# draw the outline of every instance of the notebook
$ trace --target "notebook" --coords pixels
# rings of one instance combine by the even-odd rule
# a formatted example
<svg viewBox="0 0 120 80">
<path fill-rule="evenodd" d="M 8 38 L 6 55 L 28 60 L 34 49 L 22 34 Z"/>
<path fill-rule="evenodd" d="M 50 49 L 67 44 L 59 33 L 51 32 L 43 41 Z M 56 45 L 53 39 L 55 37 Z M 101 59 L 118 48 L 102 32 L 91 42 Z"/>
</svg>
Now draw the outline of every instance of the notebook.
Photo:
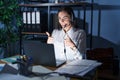
<svg viewBox="0 0 120 80">
<path fill-rule="evenodd" d="M 51 66 L 58 67 L 65 63 L 65 60 L 59 60 L 55 58 L 54 44 L 53 46 L 53 44 L 49 44 L 43 43 L 39 41 L 27 40 L 29 41 L 23 41 L 23 45 L 24 53 L 25 54 L 28 56 L 32 57 L 33 59 L 33 64 L 43 65 L 47 66 Z"/>
</svg>

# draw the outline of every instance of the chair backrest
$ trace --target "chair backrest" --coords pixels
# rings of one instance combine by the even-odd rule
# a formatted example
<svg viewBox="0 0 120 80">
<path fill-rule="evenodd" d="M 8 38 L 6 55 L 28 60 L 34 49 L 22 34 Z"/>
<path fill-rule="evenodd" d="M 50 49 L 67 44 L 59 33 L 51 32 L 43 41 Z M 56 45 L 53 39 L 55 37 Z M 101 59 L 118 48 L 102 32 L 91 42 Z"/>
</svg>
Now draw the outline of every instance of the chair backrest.
<svg viewBox="0 0 120 80">
<path fill-rule="evenodd" d="M 106 69 L 110 69 L 113 65 L 114 56 L 114 52 L 113 48 L 96 48 L 92 50 L 87 50 L 86 55 L 87 53 L 87 59 L 91 59 L 96 60 L 102 62 L 102 66 L 100 68 L 104 69 L 102 68 Z"/>
</svg>

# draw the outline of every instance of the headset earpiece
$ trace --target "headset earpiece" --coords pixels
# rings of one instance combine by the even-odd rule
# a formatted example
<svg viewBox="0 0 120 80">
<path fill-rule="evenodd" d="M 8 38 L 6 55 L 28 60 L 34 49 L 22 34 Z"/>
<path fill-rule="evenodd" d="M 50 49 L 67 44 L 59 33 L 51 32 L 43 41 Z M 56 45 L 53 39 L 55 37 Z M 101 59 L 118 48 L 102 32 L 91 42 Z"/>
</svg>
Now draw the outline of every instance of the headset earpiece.
<svg viewBox="0 0 120 80">
<path fill-rule="evenodd" d="M 71 20 L 73 23 L 74 19 L 74 15 L 72 11 L 71 13 Z"/>
</svg>

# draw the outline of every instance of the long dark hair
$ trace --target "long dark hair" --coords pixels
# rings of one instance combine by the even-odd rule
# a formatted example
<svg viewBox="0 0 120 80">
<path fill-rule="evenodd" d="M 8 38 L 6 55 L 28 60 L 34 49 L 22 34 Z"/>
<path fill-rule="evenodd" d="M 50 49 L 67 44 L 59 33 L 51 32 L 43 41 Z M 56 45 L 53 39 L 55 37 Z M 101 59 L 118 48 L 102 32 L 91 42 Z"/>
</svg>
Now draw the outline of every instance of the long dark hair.
<svg viewBox="0 0 120 80">
<path fill-rule="evenodd" d="M 64 11 L 70 15 L 72 25 L 75 26 L 75 21 L 74 23 L 75 17 L 75 16 L 72 8 L 70 7 L 64 6 L 62 7 L 58 10 L 57 17 L 59 13 L 60 12 Z M 62 28 L 58 21 L 56 22 L 58 22 L 58 26 L 55 27 L 55 29 L 57 29 L 61 30 Z"/>
</svg>

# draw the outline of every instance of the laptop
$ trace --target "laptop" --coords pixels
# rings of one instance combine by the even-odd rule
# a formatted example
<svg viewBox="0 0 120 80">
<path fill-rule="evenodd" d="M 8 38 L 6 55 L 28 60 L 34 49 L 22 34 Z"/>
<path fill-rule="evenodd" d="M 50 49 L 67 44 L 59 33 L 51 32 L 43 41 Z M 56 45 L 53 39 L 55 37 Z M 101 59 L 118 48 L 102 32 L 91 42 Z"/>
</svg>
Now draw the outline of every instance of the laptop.
<svg viewBox="0 0 120 80">
<path fill-rule="evenodd" d="M 24 54 L 28 56 L 32 57 L 33 61 L 33 64 L 35 64 L 47 66 L 51 66 L 58 67 L 65 63 L 65 60 L 57 60 L 55 57 L 54 45 L 53 44 L 49 44 L 43 43 L 39 41 L 27 40 L 29 41 L 23 41 L 23 44 Z"/>
</svg>

